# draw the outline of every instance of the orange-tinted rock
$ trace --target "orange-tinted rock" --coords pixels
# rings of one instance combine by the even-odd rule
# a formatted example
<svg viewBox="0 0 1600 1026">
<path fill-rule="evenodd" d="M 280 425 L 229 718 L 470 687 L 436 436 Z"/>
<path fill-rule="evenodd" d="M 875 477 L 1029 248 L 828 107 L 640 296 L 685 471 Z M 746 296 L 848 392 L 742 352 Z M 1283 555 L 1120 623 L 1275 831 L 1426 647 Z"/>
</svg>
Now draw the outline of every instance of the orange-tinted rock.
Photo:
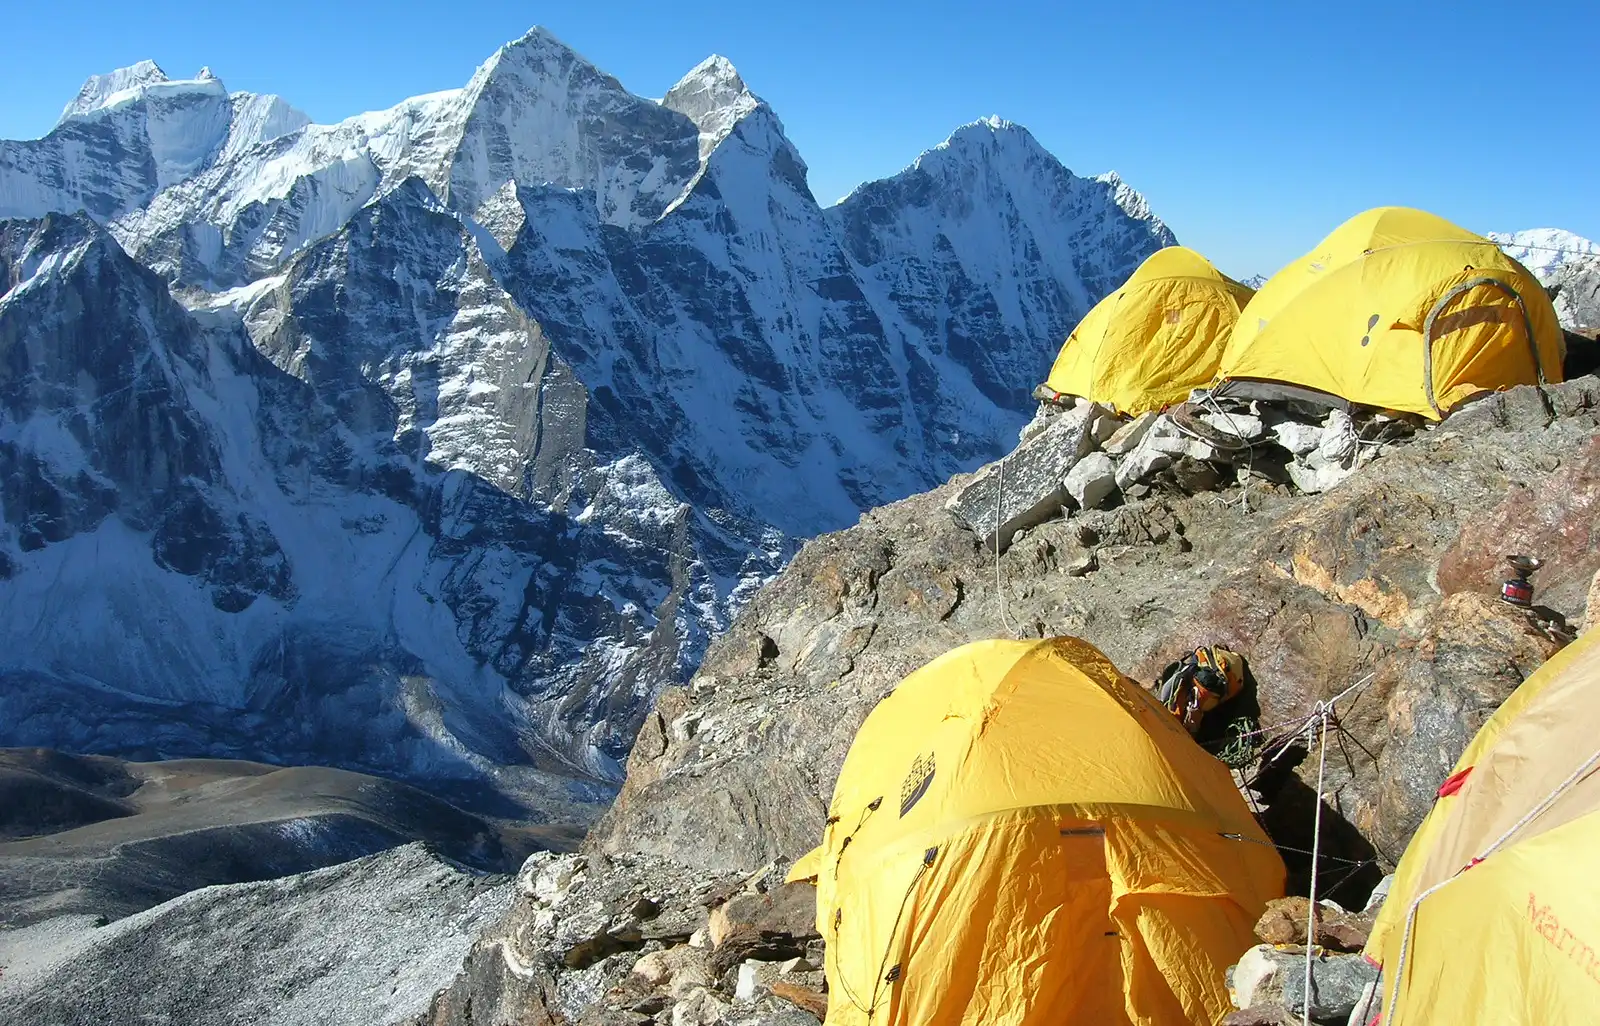
<svg viewBox="0 0 1600 1026">
<path fill-rule="evenodd" d="M 773 996 L 789 1002 L 809 1012 L 819 1020 L 825 1020 L 827 1013 L 828 995 L 794 983 L 783 981 L 771 983 L 770 990 Z"/>
</svg>

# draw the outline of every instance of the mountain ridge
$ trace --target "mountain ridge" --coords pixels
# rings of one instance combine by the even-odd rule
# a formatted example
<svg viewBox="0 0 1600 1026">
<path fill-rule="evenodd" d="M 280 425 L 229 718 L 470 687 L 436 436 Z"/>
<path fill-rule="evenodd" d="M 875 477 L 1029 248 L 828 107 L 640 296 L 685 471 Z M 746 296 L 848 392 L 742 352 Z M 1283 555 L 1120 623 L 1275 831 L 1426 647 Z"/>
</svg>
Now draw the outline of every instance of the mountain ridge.
<svg viewBox="0 0 1600 1026">
<path fill-rule="evenodd" d="M 0 415 L 0 549 L 9 576 L 0 598 L 14 613 L 0 664 L 11 742 L 148 757 L 196 755 L 319 762 L 441 786 L 472 780 L 541 816 L 586 821 L 613 786 L 653 697 L 692 674 L 709 639 L 805 539 L 1004 452 L 1028 415 L 1028 393 L 1073 321 L 1172 234 L 1118 177 L 1077 178 L 1019 126 L 993 119 L 958 130 L 895 177 L 824 209 L 779 116 L 723 57 L 704 60 L 657 102 L 636 96 L 544 29 L 501 46 L 463 86 L 327 125 L 274 122 L 283 100 L 236 99 L 210 74 L 175 85 L 153 64 L 89 80 L 60 127 L 41 141 L 0 144 L 0 212 L 16 245 L 0 315 L 16 332 L 15 360 L 64 353 L 50 398 L 22 388 Z M 154 376 L 121 427 L 81 411 L 133 379 L 126 350 L 96 375 L 74 342 L 114 324 L 124 347 L 188 340 L 178 370 Z M 88 192 L 43 188 L 72 170 L 60 157 L 69 136 L 99 145 Z M 128 450 L 180 463 L 156 483 L 116 469 Z M 155 409 L 178 424 L 153 437 L 131 425 Z M 115 552 L 115 582 L 101 588 L 89 567 Z M 104 273 L 70 273 L 81 241 Z M 147 129 L 159 122 L 188 147 L 169 152 Z M 55 609 L 53 630 L 29 609 Z"/>
</svg>

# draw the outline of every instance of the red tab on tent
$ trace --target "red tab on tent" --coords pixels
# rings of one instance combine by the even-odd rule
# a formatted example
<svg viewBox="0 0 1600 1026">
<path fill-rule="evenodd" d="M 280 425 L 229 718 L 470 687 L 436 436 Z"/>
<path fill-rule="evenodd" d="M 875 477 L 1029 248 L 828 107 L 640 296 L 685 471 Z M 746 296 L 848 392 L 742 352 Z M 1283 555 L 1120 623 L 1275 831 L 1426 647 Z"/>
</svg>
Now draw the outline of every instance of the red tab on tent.
<svg viewBox="0 0 1600 1026">
<path fill-rule="evenodd" d="M 1473 767 L 1470 766 L 1451 775 L 1438 790 L 1437 797 L 1445 797 L 1453 795 L 1459 792 L 1472 771 Z"/>
</svg>

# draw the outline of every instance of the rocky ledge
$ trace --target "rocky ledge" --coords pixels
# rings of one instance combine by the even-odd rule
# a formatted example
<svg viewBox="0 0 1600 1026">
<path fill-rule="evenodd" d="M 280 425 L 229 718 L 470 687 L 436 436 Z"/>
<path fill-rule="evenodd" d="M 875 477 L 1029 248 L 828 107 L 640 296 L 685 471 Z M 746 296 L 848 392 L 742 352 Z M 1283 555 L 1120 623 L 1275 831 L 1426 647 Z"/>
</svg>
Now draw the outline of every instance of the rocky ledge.
<svg viewBox="0 0 1600 1026">
<path fill-rule="evenodd" d="M 1259 686 L 1253 698 L 1273 748 L 1242 753 L 1239 776 L 1291 867 L 1291 889 L 1303 887 L 1317 790 L 1306 738 L 1292 733 L 1316 704 L 1347 691 L 1329 742 L 1323 802 L 1323 849 L 1339 868 L 1322 876 L 1318 894 L 1359 909 L 1400 854 L 1458 753 L 1491 711 L 1600 606 L 1591 591 L 1600 563 L 1596 508 L 1600 503 L 1600 383 L 1590 376 L 1541 391 L 1529 387 L 1487 397 L 1437 425 L 1375 445 L 1316 495 L 1227 461 L 1185 454 L 1211 471 L 1196 478 L 1168 474 L 1180 461 L 1101 497 L 1108 508 L 1071 498 L 1069 471 L 1097 450 L 1124 466 L 1129 453 L 1092 411 L 1059 411 L 1030 431 L 1078 462 L 1041 465 L 1027 439 L 1006 461 L 1005 479 L 1053 490 L 1055 506 L 1034 511 L 1001 542 L 960 511 L 960 495 L 1003 471 L 997 465 L 865 515 L 855 527 L 813 540 L 713 646 L 690 685 L 665 691 L 635 744 L 621 796 L 576 856 L 537 855 L 524 871 L 505 921 L 477 942 L 458 980 L 434 1000 L 428 1023 L 808 1023 L 823 1011 L 808 890 L 776 883 L 785 868 L 817 843 L 836 774 L 859 722 L 903 675 L 953 646 L 984 637 L 1081 635 L 1142 681 L 1187 646 L 1214 641 L 1246 653 Z M 1505 553 L 1540 555 L 1537 609 L 1522 610 L 1497 599 Z"/>
</svg>

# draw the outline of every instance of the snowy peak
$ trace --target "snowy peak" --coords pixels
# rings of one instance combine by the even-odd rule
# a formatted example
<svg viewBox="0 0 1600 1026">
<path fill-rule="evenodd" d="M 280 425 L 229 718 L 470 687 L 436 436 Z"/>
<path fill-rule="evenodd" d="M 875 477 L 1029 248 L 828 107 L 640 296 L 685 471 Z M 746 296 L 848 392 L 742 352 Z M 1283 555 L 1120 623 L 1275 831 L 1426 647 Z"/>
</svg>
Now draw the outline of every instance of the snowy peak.
<svg viewBox="0 0 1600 1026">
<path fill-rule="evenodd" d="M 232 112 L 232 120 L 228 140 L 219 162 L 225 161 L 255 146 L 289 134 L 312 123 L 310 117 L 276 95 L 235 92 L 228 96 Z"/>
<path fill-rule="evenodd" d="M 986 160 L 1002 154 L 1013 161 L 1024 161 L 1049 155 L 1025 127 L 997 116 L 991 115 L 959 127 L 943 142 L 920 155 L 911 167 L 922 167 L 956 159 L 970 160 L 981 154 Z"/>
<path fill-rule="evenodd" d="M 1504 251 L 1529 269 L 1551 294 L 1560 323 L 1569 331 L 1590 335 L 1600 331 L 1600 244 L 1569 231 L 1555 228 L 1540 228 L 1507 233 L 1487 233 Z"/>
<path fill-rule="evenodd" d="M 700 129 L 700 154 L 702 161 L 729 134 L 736 123 L 759 107 L 762 101 L 749 90 L 731 62 L 721 55 L 712 55 L 693 69 L 669 90 L 661 102 L 663 106 L 688 116 Z"/>
<path fill-rule="evenodd" d="M 1493 232 L 1487 233 L 1487 237 L 1496 243 L 1508 254 L 1528 268 L 1540 282 L 1547 285 L 1551 283 L 1565 264 L 1581 258 L 1600 254 L 1600 244 L 1566 230 L 1554 228 L 1538 228 L 1507 233 Z"/>
<path fill-rule="evenodd" d="M 1112 170 L 1094 177 L 1094 181 L 1109 188 L 1113 201 L 1128 216 L 1140 219 L 1155 219 L 1147 198 L 1127 184 L 1116 171 Z"/>
<path fill-rule="evenodd" d="M 310 119 L 277 97 L 239 93 L 230 95 L 220 80 L 208 74 L 192 80 L 172 80 L 152 62 L 89 78 L 54 129 L 38 140 L 0 141 L 0 217 L 37 218 L 49 212 L 85 211 L 104 224 L 148 206 L 163 190 L 184 185 L 229 157 L 304 126 Z"/>
<path fill-rule="evenodd" d="M 654 220 L 681 193 L 699 166 L 698 131 L 692 120 L 635 95 L 547 31 L 539 27 L 503 47 L 476 72 L 456 103 L 465 120 L 439 129 L 460 134 L 449 158 L 443 193 L 456 209 L 473 210 L 509 180 L 530 184 L 548 182 L 562 187 L 594 189 L 605 220 L 623 227 L 637 227 Z"/>
<path fill-rule="evenodd" d="M 58 124 L 74 116 L 88 113 L 106 106 L 115 95 L 145 86 L 170 81 L 164 71 L 151 60 L 143 60 L 132 66 L 121 68 L 105 74 L 94 75 L 87 79 L 72 102 L 67 104 L 58 120 Z"/>
<path fill-rule="evenodd" d="M 749 92 L 744 82 L 731 61 L 721 55 L 713 54 L 700 63 L 671 88 L 663 99 L 663 105 L 687 115 L 698 122 L 701 113 L 709 109 L 730 105 Z"/>
<path fill-rule="evenodd" d="M 920 155 L 909 167 L 893 177 L 861 185 L 837 205 L 836 211 L 871 203 L 888 195 L 899 195 L 901 204 L 930 207 L 964 218 L 993 204 L 1018 205 L 1024 212 L 1043 213 L 1065 205 L 1079 207 L 1088 215 L 1088 207 L 1113 208 L 1125 218 L 1147 225 L 1152 235 L 1170 234 L 1141 194 L 1126 184 L 1115 171 L 1087 179 L 1074 175 L 1023 126 L 992 115 L 960 127 L 943 142 Z"/>
</svg>

